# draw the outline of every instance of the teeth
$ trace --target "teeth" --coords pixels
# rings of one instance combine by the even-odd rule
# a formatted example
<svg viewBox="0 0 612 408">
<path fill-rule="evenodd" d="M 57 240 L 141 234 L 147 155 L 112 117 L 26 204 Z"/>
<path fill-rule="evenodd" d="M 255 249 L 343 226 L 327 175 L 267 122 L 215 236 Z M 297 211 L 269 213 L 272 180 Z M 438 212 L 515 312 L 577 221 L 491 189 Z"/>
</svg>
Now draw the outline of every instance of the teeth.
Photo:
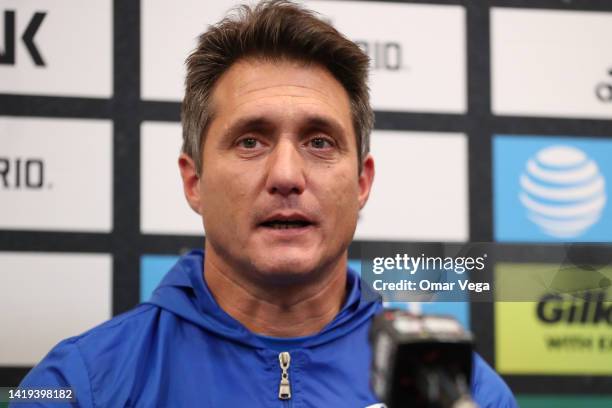
<svg viewBox="0 0 612 408">
<path fill-rule="evenodd" d="M 264 224 L 274 229 L 283 229 L 298 228 L 303 227 L 307 225 L 307 223 L 302 221 L 274 221 Z"/>
<path fill-rule="evenodd" d="M 286 229 L 298 227 L 296 225 L 282 224 L 276 224 L 278 225 L 274 225 L 273 228 L 278 229 Z"/>
</svg>

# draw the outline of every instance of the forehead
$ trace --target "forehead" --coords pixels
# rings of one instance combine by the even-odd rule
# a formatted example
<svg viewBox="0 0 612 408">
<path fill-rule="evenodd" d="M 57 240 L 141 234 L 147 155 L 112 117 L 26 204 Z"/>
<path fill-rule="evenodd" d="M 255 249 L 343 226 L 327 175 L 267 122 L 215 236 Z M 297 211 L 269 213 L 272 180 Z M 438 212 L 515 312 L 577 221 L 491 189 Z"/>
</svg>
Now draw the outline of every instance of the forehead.
<svg viewBox="0 0 612 408">
<path fill-rule="evenodd" d="M 212 94 L 212 104 L 215 115 L 237 115 L 252 110 L 264 110 L 268 107 L 280 104 L 286 107 L 298 107 L 309 110 L 318 110 L 325 114 L 334 116 L 337 120 L 350 122 L 350 102 L 348 94 L 342 85 L 327 69 L 320 65 L 285 59 L 276 60 L 248 58 L 240 60 L 233 64 L 218 80 Z"/>
</svg>

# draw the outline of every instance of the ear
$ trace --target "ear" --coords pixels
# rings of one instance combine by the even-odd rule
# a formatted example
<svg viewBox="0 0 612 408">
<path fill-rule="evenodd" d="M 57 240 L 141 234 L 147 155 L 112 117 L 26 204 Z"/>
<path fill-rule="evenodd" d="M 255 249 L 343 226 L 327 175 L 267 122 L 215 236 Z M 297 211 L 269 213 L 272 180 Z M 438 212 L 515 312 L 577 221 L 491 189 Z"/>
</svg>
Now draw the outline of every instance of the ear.
<svg viewBox="0 0 612 408">
<path fill-rule="evenodd" d="M 374 159 L 371 154 L 368 154 L 364 160 L 362 170 L 359 176 L 358 182 L 359 186 L 359 200 L 360 210 L 364 207 L 368 199 L 371 189 L 375 173 Z"/>
<path fill-rule="evenodd" d="M 190 206 L 196 213 L 201 214 L 201 198 L 199 178 L 193 159 L 184 153 L 180 153 L 178 162 L 182 180 L 184 193 L 187 200 Z"/>
</svg>

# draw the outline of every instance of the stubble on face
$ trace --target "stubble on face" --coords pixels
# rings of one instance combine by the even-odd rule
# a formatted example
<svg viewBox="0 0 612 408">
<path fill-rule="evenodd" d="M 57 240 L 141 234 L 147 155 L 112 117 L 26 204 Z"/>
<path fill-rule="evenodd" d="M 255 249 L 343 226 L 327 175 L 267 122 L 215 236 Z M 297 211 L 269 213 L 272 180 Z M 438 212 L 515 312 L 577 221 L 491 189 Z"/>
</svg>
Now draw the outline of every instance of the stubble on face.
<svg viewBox="0 0 612 408">
<path fill-rule="evenodd" d="M 249 281 L 283 286 L 319 278 L 332 270 L 346 271 L 346 250 L 353 236 L 360 207 L 360 188 L 357 170 L 357 150 L 348 95 L 340 83 L 323 67 L 290 61 L 250 60 L 237 61 L 219 80 L 213 92 L 214 118 L 207 130 L 203 151 L 203 165 L 199 188 L 202 196 L 201 207 L 207 238 L 207 254 L 218 267 Z"/>
</svg>

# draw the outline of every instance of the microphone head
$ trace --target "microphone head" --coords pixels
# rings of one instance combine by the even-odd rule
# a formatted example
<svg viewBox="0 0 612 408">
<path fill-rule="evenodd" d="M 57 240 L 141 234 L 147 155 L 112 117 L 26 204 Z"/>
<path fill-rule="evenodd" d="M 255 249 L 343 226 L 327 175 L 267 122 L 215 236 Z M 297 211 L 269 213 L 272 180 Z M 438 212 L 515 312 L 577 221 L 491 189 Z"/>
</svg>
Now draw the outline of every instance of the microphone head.
<svg viewBox="0 0 612 408">
<path fill-rule="evenodd" d="M 372 347 L 371 385 L 378 398 L 390 408 L 411 407 L 468 407 L 471 401 L 469 386 L 472 368 L 473 336 L 467 331 L 452 317 L 435 315 L 418 315 L 398 309 L 388 309 L 374 318 L 370 332 L 370 340 Z"/>
</svg>

